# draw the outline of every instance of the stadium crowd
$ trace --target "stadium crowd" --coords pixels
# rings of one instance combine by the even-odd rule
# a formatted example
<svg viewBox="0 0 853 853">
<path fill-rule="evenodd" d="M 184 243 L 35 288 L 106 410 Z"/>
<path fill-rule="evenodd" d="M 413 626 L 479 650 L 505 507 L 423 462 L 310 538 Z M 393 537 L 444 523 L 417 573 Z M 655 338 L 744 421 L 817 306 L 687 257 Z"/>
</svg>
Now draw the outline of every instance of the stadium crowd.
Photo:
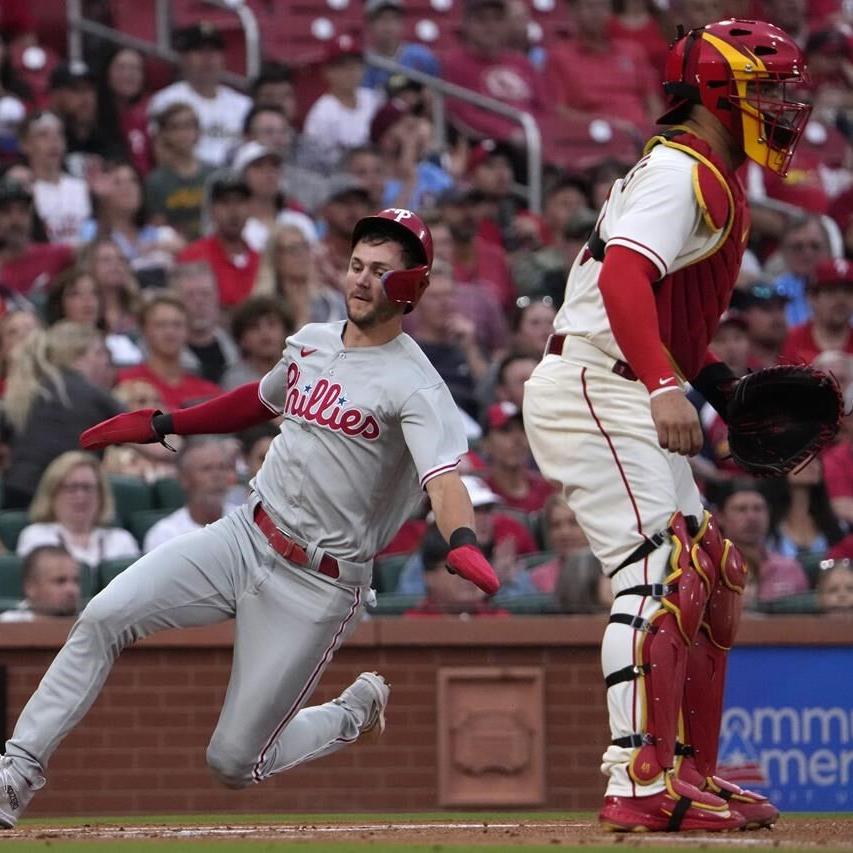
<svg viewBox="0 0 853 853">
<path fill-rule="evenodd" d="M 23 4 L 6 3 L 0 21 L 0 386 L 2 394 L 0 548 L 0 621 L 71 614 L 115 572 L 168 538 L 211 522 L 241 502 L 277 430 L 272 426 L 229 437 L 176 440 L 177 454 L 159 445 L 114 447 L 98 458 L 77 450 L 81 431 L 126 408 L 183 408 L 264 375 L 278 361 L 286 336 L 306 323 L 346 318 L 341 288 L 355 221 L 388 205 L 416 209 L 432 227 L 436 258 L 429 289 L 405 324 L 447 383 L 466 421 L 471 449 L 461 464 L 476 513 L 478 540 L 504 586 L 493 601 L 442 569 L 447 548 L 424 505 L 376 560 L 377 611 L 421 618 L 443 612 L 498 616 L 521 612 L 592 612 L 608 608 L 609 593 L 571 511 L 534 468 L 520 414 L 524 383 L 543 353 L 570 265 L 587 238 L 612 181 L 632 166 L 660 111 L 662 62 L 676 22 L 695 27 L 732 13 L 756 15 L 786 28 L 808 54 L 812 117 L 787 179 L 744 165 L 754 227 L 735 294 L 714 341 L 714 349 L 736 374 L 783 362 L 814 362 L 835 374 L 853 408 L 853 36 L 845 5 L 828 0 L 683 0 L 666 10 L 644 0 L 563 0 L 568 39 L 535 41 L 526 0 L 464 0 L 459 44 L 405 42 L 406 0 L 365 0 L 363 29 L 323 42 L 322 95 L 303 104 L 299 69 L 269 61 L 243 93 L 221 83 L 226 44 L 219 29 L 204 21 L 174 32 L 178 81 L 155 90 L 146 80 L 147 62 L 137 50 L 90 41 L 85 64 L 46 53 L 38 76 L 24 59 L 39 36 Z M 725 424 L 696 393 L 706 444 L 692 463 L 708 503 L 750 564 L 749 607 L 853 615 L 853 417 L 846 417 L 836 445 L 782 481 L 750 481 L 729 458 Z M 524 138 L 511 120 L 458 101 L 448 101 L 447 148 L 437 151 L 431 91 L 407 78 L 365 65 L 365 49 L 530 111 L 543 129 L 544 155 L 542 213 L 527 209 Z"/>
</svg>

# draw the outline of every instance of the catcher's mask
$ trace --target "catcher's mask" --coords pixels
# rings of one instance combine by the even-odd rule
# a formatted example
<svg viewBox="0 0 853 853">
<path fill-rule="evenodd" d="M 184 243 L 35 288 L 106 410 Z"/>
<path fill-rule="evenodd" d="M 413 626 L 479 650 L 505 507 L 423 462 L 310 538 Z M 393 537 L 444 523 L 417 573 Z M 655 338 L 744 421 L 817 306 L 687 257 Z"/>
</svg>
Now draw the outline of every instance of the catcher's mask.
<svg viewBox="0 0 853 853">
<path fill-rule="evenodd" d="M 729 19 L 692 30 L 672 44 L 665 71 L 664 89 L 669 101 L 669 109 L 657 122 L 670 125 L 685 119 L 690 103 L 701 103 L 720 121 L 750 159 L 783 176 L 787 173 L 790 163 L 811 111 L 811 105 L 792 98 L 789 93 L 791 88 L 808 82 L 804 56 L 797 44 L 779 27 L 765 22 L 739 19 Z"/>
<path fill-rule="evenodd" d="M 411 268 L 386 272 L 381 278 L 388 300 L 405 306 L 404 313 L 412 311 L 429 284 L 429 278 L 433 260 L 433 246 L 431 233 L 427 225 L 412 211 L 400 208 L 388 208 L 374 215 L 362 218 L 356 225 L 352 233 L 351 248 L 355 247 L 361 238 L 369 231 L 375 230 L 387 233 L 389 238 L 399 242 L 419 261 L 418 265 Z"/>
</svg>

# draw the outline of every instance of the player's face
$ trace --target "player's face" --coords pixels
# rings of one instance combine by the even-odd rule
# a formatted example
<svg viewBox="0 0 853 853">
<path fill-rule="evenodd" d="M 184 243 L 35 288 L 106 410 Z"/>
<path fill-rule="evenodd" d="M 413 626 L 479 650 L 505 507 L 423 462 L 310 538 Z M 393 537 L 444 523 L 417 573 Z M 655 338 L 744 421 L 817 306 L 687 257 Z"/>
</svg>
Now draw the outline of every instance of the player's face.
<svg viewBox="0 0 853 853">
<path fill-rule="evenodd" d="M 382 324 L 396 317 L 402 316 L 403 307 L 390 301 L 387 297 L 381 280 L 383 274 L 392 270 L 405 268 L 401 248 L 397 243 L 389 241 L 378 245 L 370 245 L 361 240 L 354 248 L 345 279 L 345 291 L 348 319 L 361 329 L 368 329 Z"/>
<path fill-rule="evenodd" d="M 26 584 L 25 594 L 34 611 L 41 615 L 59 617 L 74 616 L 80 608 L 80 570 L 74 559 L 67 555 L 57 554 L 43 554 L 40 559 L 31 583 Z"/>
</svg>

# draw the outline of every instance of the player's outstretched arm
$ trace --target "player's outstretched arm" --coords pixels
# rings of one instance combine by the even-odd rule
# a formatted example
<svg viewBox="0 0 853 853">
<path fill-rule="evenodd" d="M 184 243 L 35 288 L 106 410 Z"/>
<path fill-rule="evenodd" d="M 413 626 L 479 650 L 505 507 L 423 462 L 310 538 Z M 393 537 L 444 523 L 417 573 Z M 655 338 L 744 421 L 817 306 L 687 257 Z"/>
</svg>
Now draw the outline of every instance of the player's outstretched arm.
<svg viewBox="0 0 853 853">
<path fill-rule="evenodd" d="M 495 594 L 501 585 L 493 569 L 479 548 L 474 530 L 474 513 L 468 492 L 457 472 L 452 471 L 433 478 L 427 482 L 426 487 L 439 530 L 448 541 L 451 549 L 446 560 L 448 570 L 461 576 L 473 583 L 489 595 Z"/>
<path fill-rule="evenodd" d="M 167 414 L 152 408 L 121 414 L 98 424 L 82 433 L 80 443 L 83 448 L 93 450 L 102 449 L 113 444 L 134 443 L 138 444 L 163 442 L 166 435 L 226 434 L 240 431 L 277 417 L 280 413 L 267 406 L 259 394 L 259 382 L 246 384 L 198 405 Z"/>
</svg>

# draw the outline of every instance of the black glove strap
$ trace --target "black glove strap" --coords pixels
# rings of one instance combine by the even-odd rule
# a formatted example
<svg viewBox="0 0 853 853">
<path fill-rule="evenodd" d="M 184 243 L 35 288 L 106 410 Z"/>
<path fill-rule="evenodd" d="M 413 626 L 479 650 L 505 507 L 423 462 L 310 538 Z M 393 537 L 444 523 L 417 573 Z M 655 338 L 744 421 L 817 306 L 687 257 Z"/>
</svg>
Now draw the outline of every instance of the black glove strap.
<svg viewBox="0 0 853 853">
<path fill-rule="evenodd" d="M 467 545 L 478 547 L 477 537 L 475 533 L 471 528 L 465 527 L 458 527 L 451 535 L 449 541 L 450 548 L 453 549 Z"/>
<path fill-rule="evenodd" d="M 731 397 L 731 389 L 738 379 L 725 363 L 717 362 L 708 365 L 702 369 L 696 377 L 691 381 L 691 385 L 702 394 L 702 395 L 726 423 L 728 403 Z"/>
<path fill-rule="evenodd" d="M 152 417 L 152 428 L 158 437 L 160 443 L 166 448 L 176 452 L 175 448 L 170 445 L 165 439 L 166 435 L 174 433 L 174 428 L 172 415 L 158 411 Z"/>
</svg>

